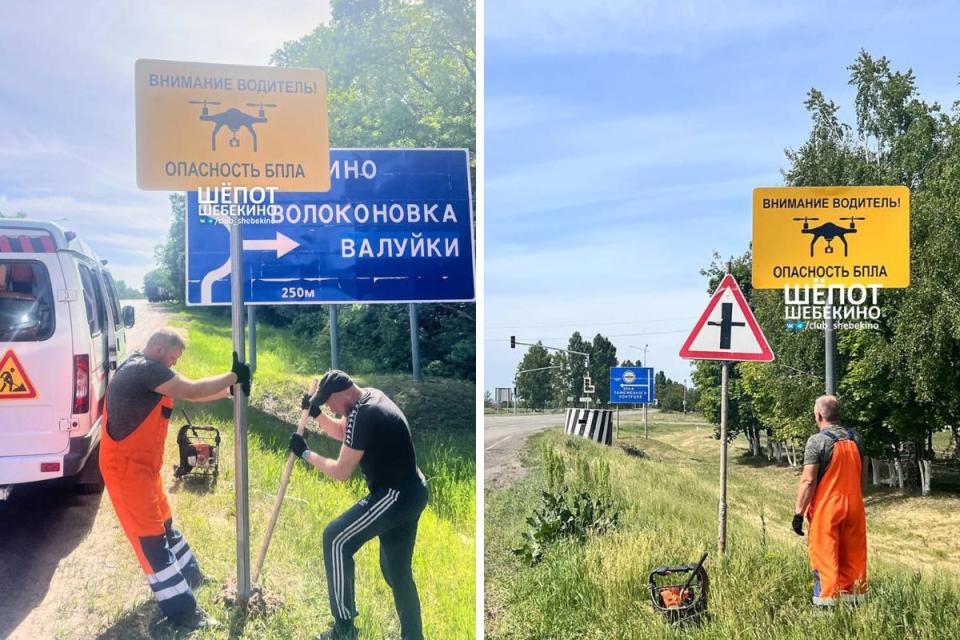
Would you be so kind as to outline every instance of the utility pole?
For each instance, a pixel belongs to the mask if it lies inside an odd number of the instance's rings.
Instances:
[[[836,342],[833,318],[832,292],[830,294],[831,298],[826,306],[824,310],[824,316],[825,328],[824,332],[825,346],[825,393],[828,395],[835,395],[836,389],[835,352]]]
[[[646,440],[649,436],[648,431],[648,403],[643,403],[643,412],[644,434]],[[643,366],[646,370],[646,358],[647,350],[649,345],[645,343],[643,350]]]
[[[338,326],[338,306],[335,304],[328,305],[331,354],[331,369],[339,369],[339,352],[338,339],[339,335]]]
[[[410,325],[411,347],[412,371],[414,382],[422,382],[421,368],[419,347],[418,324],[418,318],[417,305],[411,302],[408,308]]]

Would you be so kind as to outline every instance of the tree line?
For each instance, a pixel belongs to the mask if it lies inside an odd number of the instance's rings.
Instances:
[[[330,142],[334,148],[469,148],[472,174],[475,170],[475,3],[471,0],[333,0],[331,22],[319,26],[303,38],[285,43],[272,55],[272,63],[281,67],[323,68],[327,75]],[[365,304],[339,306],[340,367],[356,373],[410,372],[410,333],[407,305]],[[419,304],[419,336],[424,375],[475,379],[475,304]],[[304,349],[316,354],[317,367],[329,367],[329,313],[325,305],[258,307],[257,320],[289,329],[304,342]],[[156,269],[146,276],[144,285],[165,288],[181,305],[185,294],[184,241],[185,202],[182,193],[171,195],[171,224],[166,240],[155,249]]]
[[[585,397],[584,378],[589,377],[594,389],[590,406],[597,407],[610,407],[610,369],[614,367],[641,367],[642,363],[629,360],[618,361],[615,347],[609,339],[599,333],[591,340],[584,340],[580,332],[575,331],[567,342],[566,352],[549,349],[539,342],[529,347],[518,365],[514,379],[519,404],[534,410],[581,406],[580,398]],[[654,395],[661,410],[683,411],[685,393],[688,409],[692,409],[696,401],[696,392],[692,389],[684,389],[683,383],[671,380],[662,370],[655,374]],[[589,369],[586,356],[579,354],[589,354]]]
[[[935,456],[933,434],[949,429],[960,462],[960,232],[960,105],[954,102],[952,113],[920,97],[913,72],[894,71],[889,60],[862,51],[849,69],[849,83],[855,90],[853,124],[841,121],[839,105],[813,88],[804,103],[813,120],[807,141],[797,149],[787,149],[786,186],[871,185],[907,185],[911,190],[910,233],[911,285],[907,288],[880,291],[882,314],[878,330],[837,330],[835,363],[838,395],[844,410],[843,425],[859,430],[869,455],[879,462],[871,468],[874,484],[886,479],[896,486],[928,491]],[[731,260],[731,271],[737,278],[778,358],[772,364],[742,363],[731,367],[729,421],[731,438],[744,433],[754,455],[761,455],[761,436],[766,434],[768,454],[796,463],[803,440],[815,431],[812,415],[813,402],[824,388],[824,337],[821,331],[787,329],[783,291],[750,289],[751,250]],[[701,393],[699,407],[714,423],[719,421],[720,363],[699,360],[692,377]],[[712,264],[703,270],[712,293],[726,269],[716,254]]]

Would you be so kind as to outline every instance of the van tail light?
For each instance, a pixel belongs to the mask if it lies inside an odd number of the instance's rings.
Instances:
[[[73,414],[83,414],[89,411],[89,355],[74,355],[74,391]]]

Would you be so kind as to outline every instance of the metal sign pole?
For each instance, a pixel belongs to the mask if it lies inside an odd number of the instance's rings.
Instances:
[[[728,392],[729,362],[724,361],[722,365],[721,388],[721,416],[720,433],[721,445],[720,478],[719,522],[718,547],[720,553],[725,554],[726,548],[727,502],[727,457],[728,449],[727,444],[728,422]]]
[[[328,305],[329,315],[330,344],[331,346],[331,369],[339,369],[339,350],[338,339],[339,335],[338,326],[338,306],[335,304]]]
[[[617,421],[617,428],[616,432],[617,438],[619,438],[620,416],[620,406],[621,405],[617,404],[617,415],[616,413]]]
[[[409,303],[409,309],[411,344],[411,351],[413,380],[418,383],[422,381],[420,362],[419,347],[418,325],[417,306],[415,303]]]
[[[255,372],[256,368],[256,306],[246,306],[248,338],[248,363],[252,372]]]
[[[235,435],[235,474],[237,557],[237,600],[245,606],[250,596],[249,512],[248,495],[247,434],[247,399],[238,383],[234,388],[233,407]],[[244,355],[243,290],[242,265],[242,233],[239,223],[230,224],[232,308],[232,326],[233,348],[242,360]]]
[[[836,341],[832,315],[833,306],[829,304],[824,308],[825,324],[825,329],[824,333],[825,341],[825,393],[828,395],[835,395],[836,389],[835,354]]]
[[[648,428],[647,407],[647,403],[643,403],[643,412],[644,434],[645,438],[648,438]]]

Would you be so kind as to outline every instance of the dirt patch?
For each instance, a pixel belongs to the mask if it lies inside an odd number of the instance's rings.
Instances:
[[[528,433],[508,436],[486,448],[484,453],[485,477],[485,486],[488,490],[509,485],[523,478],[526,474],[526,470],[522,463],[520,454],[524,447]]]
[[[269,617],[280,611],[283,607],[282,601],[279,597],[266,592],[259,585],[251,588],[251,594],[246,606],[246,613],[249,618]],[[236,581],[228,581],[220,593],[213,597],[213,601],[229,609],[240,608],[239,602],[236,597]]]

